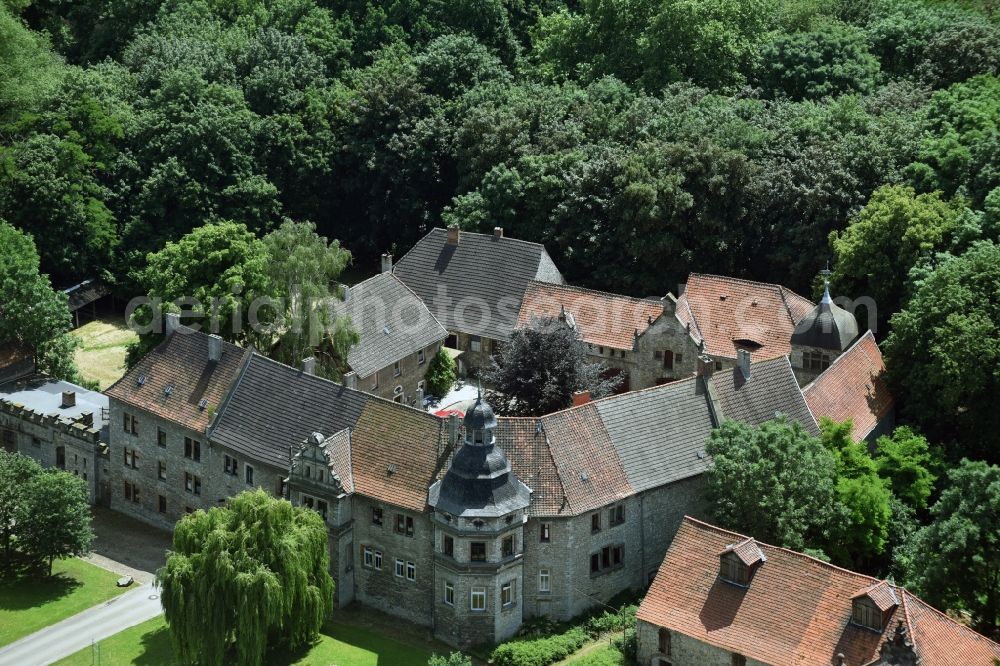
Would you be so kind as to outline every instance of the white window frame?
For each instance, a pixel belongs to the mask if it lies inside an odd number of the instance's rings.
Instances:
[[[394,575],[399,578],[404,578],[405,564],[403,560],[396,558],[394,564]]]
[[[475,352],[482,352],[482,340],[481,336],[470,336],[469,341],[469,347],[470,351]]]
[[[382,566],[383,556],[382,552],[378,550],[374,550],[374,569],[380,571],[382,570]]]
[[[470,594],[470,610],[474,612],[486,612],[486,601],[487,599],[486,588],[482,586],[471,587]],[[479,604],[476,603],[478,599]]]
[[[414,562],[409,562],[409,560],[406,564],[406,578],[408,581],[415,582],[416,578],[416,566]]]
[[[447,605],[454,606],[454,584],[450,581],[444,581],[444,593],[443,602]]]
[[[374,550],[366,545],[363,549],[363,566],[370,568],[374,568]]]
[[[538,591],[541,593],[547,593],[551,592],[550,570],[547,568],[539,569],[539,576]]]
[[[505,609],[514,605],[515,589],[515,580],[511,580],[501,585],[500,595],[501,607]],[[507,597],[506,602],[504,599],[505,595]]]

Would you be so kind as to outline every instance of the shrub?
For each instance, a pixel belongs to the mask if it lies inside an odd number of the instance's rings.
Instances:
[[[442,397],[450,390],[456,379],[456,369],[455,362],[442,346],[432,360],[427,371],[426,378],[428,390],[431,395]]]
[[[472,662],[470,657],[459,652],[453,652],[446,657],[433,654],[427,663],[427,666],[472,666]]]
[[[612,646],[624,655],[626,662],[630,663],[634,662],[637,652],[637,633],[635,627],[631,626],[625,631],[624,636],[615,636],[612,640]]]
[[[630,628],[635,626],[635,618],[638,608],[637,604],[631,604],[624,608],[624,614],[622,610],[616,611],[605,610],[601,613],[590,618],[586,623],[587,630],[592,636],[596,636],[607,633],[614,632],[621,632],[623,628],[623,624]]]
[[[589,638],[587,633],[581,628],[575,627],[561,634],[544,638],[525,640],[517,640],[505,643],[497,647],[491,655],[491,661],[496,666],[547,666],[569,656],[581,647]]]

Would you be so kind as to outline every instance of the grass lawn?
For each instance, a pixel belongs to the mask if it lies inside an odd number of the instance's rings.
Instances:
[[[626,663],[624,656],[621,652],[608,644],[606,638],[600,642],[584,648],[576,654],[560,663],[575,666],[624,666]]]
[[[76,361],[82,377],[87,380],[97,380],[102,391],[120,378],[125,372],[124,365],[127,344],[139,339],[137,335],[126,327],[124,318],[109,318],[89,322],[72,332],[82,340],[82,344],[76,353]]]
[[[267,666],[424,666],[431,654],[424,646],[408,645],[364,628],[331,623],[324,628],[317,643],[310,648],[293,654],[284,653],[271,655]],[[170,666],[175,664],[164,618],[160,616],[119,633],[101,642],[99,648],[100,663],[104,666]],[[59,662],[55,666],[90,666],[97,663],[98,652],[90,646]]]
[[[118,575],[100,568],[76,558],[70,558],[54,562],[52,578],[23,579],[8,583],[0,583],[0,647],[47,626],[105,601],[125,591],[115,585]]]

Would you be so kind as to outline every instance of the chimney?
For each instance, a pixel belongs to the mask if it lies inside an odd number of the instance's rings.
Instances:
[[[217,362],[221,360],[222,352],[222,338],[215,334],[210,334],[208,337],[208,360],[212,362]]]
[[[349,371],[343,375],[343,385],[347,388],[354,390],[358,389],[357,388],[357,374],[353,371]]]
[[[589,390],[585,390],[583,391],[577,391],[573,393],[572,398],[572,406],[576,407],[591,402],[591,394]]]
[[[76,406],[76,395],[75,391],[63,391],[62,396],[61,407],[64,408],[72,407]]]
[[[697,368],[697,375],[702,377],[711,378],[714,372],[715,362],[709,355],[702,355],[698,357]]]
[[[78,416],[75,420],[76,423],[80,423],[88,427],[93,427],[94,420],[94,416],[93,412],[85,412]]]
[[[459,244],[459,230],[458,226],[453,224],[447,228],[447,245],[456,246]]]
[[[742,349],[737,349],[737,359],[739,368],[742,373],[745,380],[749,380],[751,376],[751,354],[749,351]]]
[[[393,265],[393,258],[392,254],[388,253],[383,253],[381,256],[381,272],[384,273],[391,272]]]
[[[425,396],[423,388],[416,388],[415,400],[417,408],[422,409],[424,405],[424,398]]]
[[[349,301],[351,297],[351,288],[347,285],[340,285],[341,294],[343,303]]]
[[[177,331],[180,325],[180,313],[165,313],[165,332],[168,337]]]
[[[457,443],[458,437],[458,415],[454,412],[449,415],[448,422],[448,436],[449,446],[453,446]]]
[[[676,298],[672,294],[668,293],[661,300],[663,307],[663,314],[666,316],[673,316],[676,310]]]
[[[314,356],[310,356],[302,360],[301,365],[301,369],[304,374],[315,375],[316,360]]]
[[[495,239],[499,239],[503,238],[503,228],[498,226],[494,228],[494,237]]]

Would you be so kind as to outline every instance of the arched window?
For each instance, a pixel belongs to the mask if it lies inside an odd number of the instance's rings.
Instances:
[[[658,635],[658,652],[667,656],[671,656],[671,633],[665,628],[660,628]]]

